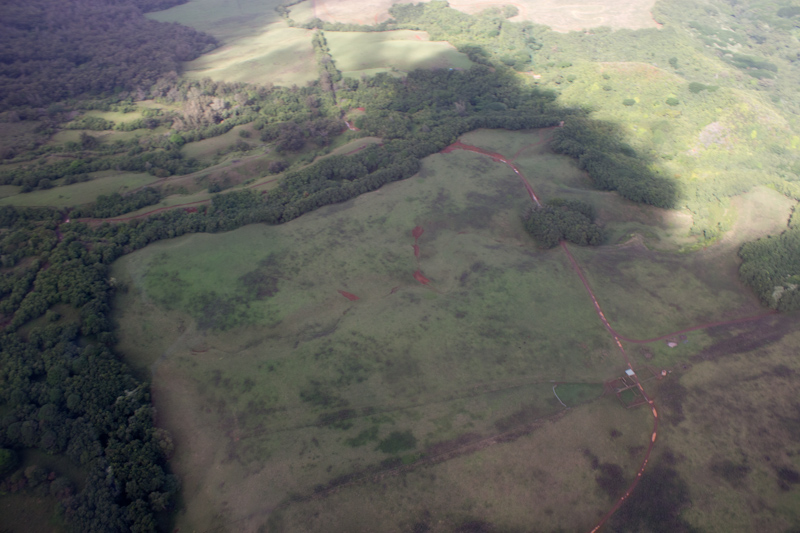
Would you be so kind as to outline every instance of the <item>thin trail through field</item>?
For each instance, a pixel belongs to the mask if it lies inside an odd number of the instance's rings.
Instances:
[[[630,359],[621,341],[641,344],[659,341],[683,333],[724,325],[729,325],[757,320],[775,314],[776,310],[757,315],[722,321],[707,323],[688,328],[652,339],[633,339],[622,336],[612,327],[605,315],[583,271],[565,241],[561,241],[560,246],[567,257],[573,269],[580,279],[592,302],[596,312],[601,321],[616,343],[624,359],[632,378],[645,401],[651,409],[654,423],[650,441],[644,458],[633,481],[624,493],[589,532],[595,533],[601,529],[611,517],[624,503],[630,496],[638,484],[646,468],[656,441],[659,421],[658,414],[654,401],[648,396],[632,367]],[[501,154],[462,143],[460,140],[445,148],[441,153],[449,153],[455,150],[464,150],[488,156],[494,161],[505,164],[511,168],[523,183],[531,199],[538,206],[542,205],[528,181],[513,162],[526,150],[542,144],[550,140],[549,136],[536,143],[525,146],[516,152],[513,157],[507,158]]]
[[[622,344],[621,338],[612,327],[606,318],[604,313],[582,270],[569,249],[565,241],[561,241],[561,246],[576,273],[579,277],[591,299],[598,316],[615,341],[624,359],[632,378],[635,382],[642,396],[651,408],[654,419],[654,425],[649,445],[642,463],[633,482],[610,510],[601,519],[590,533],[596,533],[620,507],[638,485],[648,463],[657,437],[658,421],[658,414],[654,402],[646,393],[632,367],[629,357]],[[527,180],[515,165],[499,153],[491,152],[458,141],[443,150],[444,154],[458,149],[471,151],[491,157],[494,161],[506,164],[516,173],[523,183],[532,201],[537,205],[541,205],[538,198]],[[515,156],[519,156],[520,151]]]

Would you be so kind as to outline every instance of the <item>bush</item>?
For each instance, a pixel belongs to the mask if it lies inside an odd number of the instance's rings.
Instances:
[[[636,103],[634,99],[626,99],[622,102],[624,106],[632,106]]]
[[[672,106],[676,106],[680,104],[680,101],[677,99],[673,97],[669,97],[671,98],[667,98],[665,102],[669,105]]]
[[[402,451],[416,448],[417,441],[409,429],[404,432],[393,432],[379,443],[376,449],[388,454],[396,454]]]

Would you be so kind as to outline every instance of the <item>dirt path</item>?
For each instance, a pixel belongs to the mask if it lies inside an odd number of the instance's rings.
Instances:
[[[651,408],[654,419],[654,424],[649,445],[642,463],[633,482],[610,510],[601,519],[590,533],[596,533],[622,505],[637,486],[649,461],[656,440],[658,427],[658,415],[654,401],[646,393],[633,369],[628,355],[621,342],[622,338],[615,331],[607,320],[603,311],[583,272],[568,247],[565,241],[561,241],[561,246],[563,250],[591,299],[598,316],[615,341],[636,384],[642,396]],[[443,150],[445,154],[457,149],[466,150],[489,156],[495,161],[508,165],[521,179],[533,202],[540,206],[541,204],[527,180],[521,173],[517,167],[502,155],[494,152],[490,152],[457,141]],[[519,156],[520,151],[515,156]]]

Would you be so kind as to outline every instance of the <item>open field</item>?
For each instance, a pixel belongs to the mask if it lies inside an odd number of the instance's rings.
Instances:
[[[549,26],[557,31],[576,31],[586,28],[602,26],[635,29],[657,27],[650,13],[655,0],[627,0],[620,2],[606,2],[594,0],[580,0],[566,5],[555,0],[517,0],[511,2],[476,0],[454,0],[449,3],[451,7],[470,14],[474,14],[489,8],[513,4],[519,11],[519,15],[511,20],[526,20]],[[389,7],[397,3],[404,3],[399,0],[381,0],[374,2],[343,0],[312,0],[312,8],[315,16],[323,20],[365,24],[373,24],[387,19]]]
[[[143,186],[156,182],[158,178],[145,173],[102,171],[90,174],[91,180],[86,182],[54,187],[50,189],[42,190],[0,198],[0,205],[66,207],[80,205],[92,202],[100,195],[108,195],[112,193],[124,193]]]
[[[686,521],[705,531],[789,531],[798,524],[797,484],[800,479],[800,448],[797,444],[800,430],[795,384],[800,367],[796,355],[800,342],[795,315],[779,315],[756,324],[710,330],[716,346],[698,352],[691,360],[691,367],[677,379],[662,382],[656,393],[666,431],[661,430],[659,448],[670,451],[675,460],[674,467],[682,478],[690,482],[692,505],[684,514]]]
[[[148,13],[147,17],[160,22],[175,22],[192,27],[210,34],[223,42],[227,43],[241,36],[248,36],[266,31],[267,27],[281,20],[274,8],[283,3],[279,0],[189,0],[191,1],[166,10]]]
[[[642,460],[652,425],[648,409],[625,410],[613,394],[601,396],[604,382],[620,375],[626,367],[562,250],[540,251],[523,231],[518,218],[530,202],[517,176],[507,167],[478,154],[460,151],[428,157],[417,176],[279,226],[250,226],[222,235],[193,235],[151,245],[116,262],[112,275],[127,289],[119,292],[114,306],[120,326],[118,348],[142,374],[151,373],[159,424],[171,430],[177,447],[173,465],[184,481],[184,507],[177,516],[178,527],[254,531],[264,524],[285,531],[407,531],[422,524],[434,531],[449,531],[479,521],[502,530],[524,529],[534,522],[545,529],[587,530],[626,488]],[[613,326],[631,338],[646,338],[711,321],[759,313],[756,301],[735,279],[735,248],[724,241],[704,252],[679,254],[647,249],[645,236],[624,245],[573,249]],[[549,130],[526,132],[477,131],[461,140],[512,156],[544,199],[557,193],[600,203],[609,193],[592,192],[570,159],[554,155],[545,148]],[[672,390],[690,377],[698,354],[714,354],[732,333],[756,332],[774,319],[689,333],[675,349],[660,343],[627,348],[644,379],[646,366],[674,371],[666,380],[645,382],[672,417],[677,410]],[[734,202],[748,232],[770,231],[783,213],[766,216],[762,206],[775,203],[770,190],[757,190]],[[677,466],[658,444],[657,471],[687,479],[693,492],[708,477]],[[605,215],[608,225],[634,217],[621,199]],[[660,210],[638,207],[642,226],[661,219]],[[669,234],[661,228],[659,238],[669,242]]]
[[[190,78],[200,78],[207,77],[228,82],[240,82],[283,85],[302,85],[317,78],[317,71],[309,30],[288,27],[274,9],[282,3],[277,0],[194,0],[164,11],[147,14],[154,20],[181,23],[211,34],[221,42],[220,47],[184,65],[184,75]]]
[[[223,44],[221,47],[185,64],[184,75],[190,78],[200,78],[209,77],[216,80],[262,84],[272,83],[278,85],[302,85],[317,78],[317,70],[311,41],[310,30],[282,27],[277,23],[264,31]]]
[[[375,69],[385,69],[394,68],[400,71],[408,71],[419,68],[468,68],[473,64],[464,54],[457,52],[453,46],[445,42],[430,42],[426,32],[402,31],[366,33],[354,32],[325,32],[326,40],[337,67],[345,76],[358,77]]]
[[[472,153],[458,153],[429,157],[420,175],[343,204],[327,207],[280,227],[251,226],[225,235],[196,235],[150,246],[116,263],[114,276],[130,289],[116,304],[122,326],[120,348],[139,368],[153,368],[154,392],[162,423],[174,432],[179,451],[173,464],[185,476],[187,508],[179,520],[180,525],[216,524],[253,529],[270,518],[262,511],[278,506],[294,513],[286,498],[292,493],[308,495],[339,477],[386,470],[392,457],[409,464],[458,438],[467,443],[523,429],[534,421],[562,411],[548,380],[595,383],[594,387],[564,387],[568,403],[596,398],[606,377],[622,371],[620,361],[608,356],[612,344],[587,302],[583,288],[559,252],[535,252],[517,217],[529,200],[514,173]],[[383,523],[389,530],[425,502],[425,492],[407,491],[412,503],[390,514]],[[602,424],[646,424],[646,415],[627,412],[609,399],[622,421]],[[418,224],[425,230],[418,240],[419,258],[414,257],[412,230]],[[626,431],[632,443],[646,437],[646,429]],[[620,454],[632,466],[636,459],[608,444],[608,455]],[[413,278],[417,269],[432,281],[426,287]],[[465,491],[475,483],[462,476],[458,482]],[[527,480],[517,479],[515,491],[525,492]],[[542,467],[552,468],[558,462],[542,457]],[[565,304],[558,310],[545,306],[556,299]],[[552,521],[568,515],[566,507],[560,507]],[[513,520],[519,520],[523,511],[519,500]],[[309,524],[297,523],[291,529],[302,530]],[[338,291],[358,296],[353,302]],[[399,438],[410,432],[412,443]],[[590,511],[575,520],[587,521]],[[452,520],[467,519],[457,512]]]

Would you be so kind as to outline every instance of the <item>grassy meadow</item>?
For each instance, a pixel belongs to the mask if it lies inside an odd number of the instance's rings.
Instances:
[[[522,229],[519,216],[531,204],[517,176],[507,167],[479,154],[460,151],[428,157],[419,175],[276,227],[257,225],[218,235],[197,234],[154,244],[115,262],[113,275],[122,288],[113,307],[120,325],[118,348],[143,375],[151,374],[159,424],[171,430],[177,447],[173,465],[184,481],[184,506],[176,517],[178,527],[252,531],[263,525],[285,531],[406,531],[424,523],[433,531],[449,531],[477,520],[502,529],[520,529],[534,521],[546,529],[586,530],[625,488],[641,462],[653,424],[648,409],[626,410],[602,385],[621,374],[626,364],[594,312],[586,292],[560,249],[541,251]],[[633,339],[659,336],[688,326],[758,313],[757,301],[735,279],[735,246],[721,243],[703,252],[682,253],[663,227],[621,245],[573,249],[614,328]],[[610,194],[591,191],[572,161],[544,148],[551,131],[515,132],[481,131],[466,135],[461,141],[513,157],[541,197],[578,197],[600,205]],[[671,378],[645,383],[670,413],[675,409],[670,391],[686,378],[698,353],[712,352],[731,327],[688,333],[675,349],[662,342],[626,346],[635,366],[673,371]],[[738,211],[748,232],[770,231],[784,213],[763,214],[775,193],[764,188],[742,198]],[[609,227],[636,219],[641,226],[663,222],[663,212],[617,200],[605,215]],[[665,458],[657,464],[695,480]],[[413,227],[423,227],[415,257]],[[413,277],[416,270],[431,282],[425,286]],[[648,242],[660,243],[664,249],[648,249]]]
[[[459,52],[447,42],[430,42],[425,32],[405,30],[399,31],[366,33],[356,32],[326,32],[326,40],[337,67],[345,76],[358,77],[365,73],[372,72],[376,69],[394,69],[405,72],[419,68],[427,69],[434,68],[452,68],[467,69],[473,64],[465,55]]]
[[[342,204],[327,207],[279,227],[251,226],[223,235],[194,235],[156,244],[116,262],[113,276],[128,289],[115,304],[121,326],[119,347],[143,373],[151,369],[159,420],[174,433],[178,451],[173,463],[186,481],[186,508],[177,521],[183,526],[266,522],[265,509],[281,508],[294,531],[320,527],[297,517],[308,507],[291,503],[292,493],[305,497],[349,479],[365,479],[347,492],[350,506],[374,476],[402,465],[425,471],[425,458],[465,446],[485,447],[500,435],[526,433],[552,415],[570,418],[552,391],[556,381],[568,407],[577,409],[602,395],[602,382],[624,368],[568,261],[558,250],[538,252],[518,220],[529,201],[517,177],[508,169],[472,152],[430,156],[418,176]],[[626,449],[647,436],[647,414],[626,412],[614,398],[601,399],[610,410],[596,429],[607,434],[611,425],[626,425],[625,438],[604,443],[604,453],[632,469],[636,459]],[[390,530],[422,508],[426,491],[406,490],[408,502],[384,518],[382,529]],[[528,446],[543,446],[521,435],[515,461],[524,458]],[[473,482],[456,470],[447,474],[468,492]],[[418,240],[419,257],[414,257],[412,230],[417,224],[425,230]],[[491,469],[502,469],[503,455],[492,445]],[[555,461],[542,456],[541,465],[556,480]],[[569,515],[568,508],[553,501],[556,522]],[[590,471],[577,464],[570,475],[584,480]],[[413,278],[416,269],[431,281],[427,287]],[[486,494],[487,501],[498,501],[500,485]],[[600,509],[606,499],[584,490]],[[524,493],[527,481],[518,479],[513,490]],[[591,510],[574,519],[588,525]],[[454,510],[453,521],[466,520],[468,515]],[[505,506],[485,515],[494,521]],[[519,501],[512,520],[524,516]],[[353,302],[338,291],[359,296]]]
[[[21,207],[32,206],[68,207],[85,204],[92,202],[100,195],[108,195],[114,193],[122,194],[155,182],[157,178],[149,174],[132,172],[102,171],[91,173],[89,181],[60,186],[57,181],[54,188],[38,190],[23,194],[15,194],[0,198],[0,205],[12,205]],[[12,186],[3,186],[10,187],[19,188]]]

